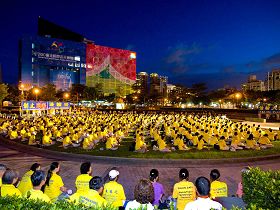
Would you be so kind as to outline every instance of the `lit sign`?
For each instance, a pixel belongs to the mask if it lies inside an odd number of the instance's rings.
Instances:
[[[70,107],[70,103],[68,102],[55,102],[35,101],[23,101],[21,104],[22,111],[23,110],[40,110],[57,109],[69,109]]]

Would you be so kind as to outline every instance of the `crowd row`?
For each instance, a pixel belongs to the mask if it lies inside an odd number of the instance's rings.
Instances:
[[[80,169],[81,174],[77,176],[75,181],[76,191],[73,195],[72,190],[65,188],[62,178],[59,174],[60,166],[59,162],[53,162],[50,167],[46,175],[41,169],[40,164],[34,163],[28,171],[19,180],[19,175],[17,171],[0,164],[0,178],[1,196],[14,195],[21,197],[26,197],[30,199],[39,199],[46,202],[54,202],[65,199],[75,204],[82,204],[88,206],[98,206],[102,208],[108,205],[118,208],[127,209],[136,209],[144,207],[148,209],[163,208],[168,208],[169,205],[174,205],[178,210],[199,209],[222,209],[222,205],[212,199],[228,196],[228,188],[225,182],[220,181],[220,174],[217,169],[213,169],[210,173],[210,181],[205,177],[198,177],[193,185],[189,180],[189,173],[187,169],[183,168],[179,171],[179,181],[174,185],[172,195],[168,200],[163,186],[159,181],[159,173],[157,169],[152,169],[149,175],[149,179],[141,179],[136,185],[134,191],[134,196],[135,200],[127,202],[124,187],[118,182],[119,172],[115,168],[108,173],[109,181],[104,185],[102,177],[96,176],[92,176],[92,168],[90,162],[85,162],[81,164]],[[236,194],[238,197],[242,197],[242,184],[239,182],[238,190]]]

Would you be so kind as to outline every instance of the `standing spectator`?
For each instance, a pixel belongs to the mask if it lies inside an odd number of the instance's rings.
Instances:
[[[205,177],[199,177],[198,179],[197,177],[195,184],[197,191],[198,198],[194,201],[190,202],[185,206],[184,210],[208,210],[212,209],[217,210],[222,210],[222,205],[219,203],[210,199],[209,195],[210,191],[210,181]]]
[[[109,179],[110,181],[104,185],[104,188],[103,195],[102,195],[108,203],[113,205],[115,207],[121,207],[126,199],[125,193],[122,185],[117,182],[119,177],[119,172],[116,170],[111,170],[109,173]]]
[[[46,180],[45,174],[44,172],[40,170],[36,170],[31,176],[30,178],[33,186],[33,189],[29,190],[26,194],[27,198],[30,199],[36,200],[38,199],[47,202],[51,202],[50,198],[45,194],[41,191],[42,186],[45,184]]]
[[[13,195],[17,196],[22,197],[22,193],[13,185],[18,181],[18,172],[14,170],[10,169],[7,169],[3,175],[2,179],[2,183],[0,195],[3,197],[6,196],[13,196]]]
[[[195,200],[196,196],[196,192],[195,187],[193,183],[188,181],[189,177],[189,173],[187,169],[183,168],[179,171],[179,174],[180,182],[179,182],[175,184],[173,189],[173,193],[172,197],[175,199],[176,199],[176,205],[178,210],[183,210],[186,204],[190,202]]]
[[[125,210],[137,209],[154,210],[154,208],[152,204],[151,203],[153,202],[154,198],[154,193],[153,186],[149,180],[145,179],[141,179],[137,185],[135,187],[134,192],[134,196],[135,200],[128,202],[125,208]]]
[[[211,183],[210,192],[210,197],[213,199],[217,197],[227,197],[228,195],[228,188],[226,183],[224,182],[219,181],[220,179],[220,174],[219,170],[215,169],[213,169],[210,173],[210,179]]]
[[[243,194],[243,186],[242,182],[239,182],[238,184],[238,188],[236,192],[236,196],[240,198],[242,198]],[[249,172],[250,168],[251,167],[246,166],[248,167],[246,167],[241,170],[241,174]]]
[[[61,196],[61,200],[65,195],[66,197],[67,188],[65,187],[62,179],[58,174],[60,170],[60,164],[57,162],[53,162],[50,166],[50,168],[47,175],[46,182],[44,186],[44,193],[50,198],[52,202],[54,202],[59,198],[57,197]]]
[[[88,191],[89,189],[89,182],[92,178],[91,173],[92,175],[92,170],[91,163],[89,162],[85,162],[81,164],[80,169],[80,173],[82,173],[78,176],[77,177],[75,183],[77,191],[78,192],[84,191]]]
[[[0,164],[0,188],[2,185],[2,179],[3,175],[5,172],[7,168],[4,164]]]
[[[159,206],[160,202],[160,201],[162,198],[164,194],[164,190],[163,185],[158,182],[159,180],[159,173],[157,169],[152,169],[150,172],[150,180],[152,183],[154,190],[154,200],[152,204],[155,205]]]
[[[33,188],[31,180],[31,176],[36,170],[40,170],[41,166],[39,165],[41,164],[35,163],[31,166],[30,170],[25,173],[22,178],[19,184],[18,189],[21,191],[22,195],[25,195],[27,191],[31,190]]]

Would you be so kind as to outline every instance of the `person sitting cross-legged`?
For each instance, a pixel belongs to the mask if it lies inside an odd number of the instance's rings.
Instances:
[[[210,181],[205,177],[199,177],[198,179],[197,177],[195,184],[197,192],[197,196],[198,196],[196,200],[188,203],[185,207],[184,210],[195,210],[199,209],[204,210],[208,210],[212,209],[217,210],[222,210],[222,205],[219,203],[210,199],[209,194],[210,196]]]

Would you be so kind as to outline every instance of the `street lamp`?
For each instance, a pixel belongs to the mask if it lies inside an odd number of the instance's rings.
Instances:
[[[237,109],[238,100],[241,98],[241,94],[240,93],[236,93],[235,95],[236,101],[236,107]]]
[[[67,100],[69,98],[70,94],[68,93],[64,93],[64,94],[63,98]]]
[[[19,89],[20,91],[21,89],[21,97],[23,101],[24,99],[24,84],[20,84]]]
[[[222,100],[221,99],[219,101],[220,107],[221,109],[221,104]]]
[[[38,88],[34,88],[34,93],[36,97],[36,100],[37,102],[37,98],[40,91]]]

